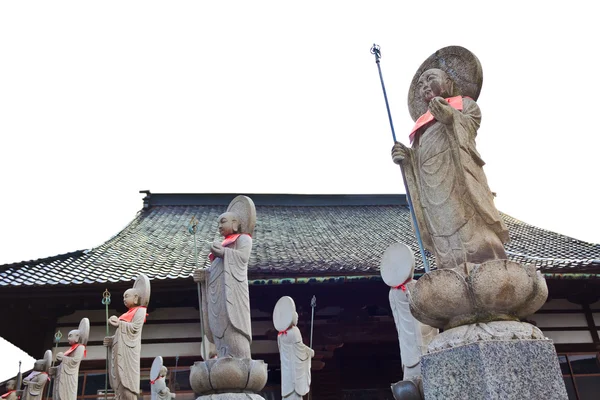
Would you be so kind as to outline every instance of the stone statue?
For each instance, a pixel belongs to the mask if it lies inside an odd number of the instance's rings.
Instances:
[[[36,360],[34,364],[33,372],[23,379],[23,383],[25,386],[24,391],[23,400],[41,400],[43,395],[44,389],[49,379],[48,373],[52,362],[52,350],[47,350],[44,355],[44,359]]]
[[[167,374],[168,370],[163,364],[163,360],[161,356],[156,357],[152,365],[150,374],[151,392],[151,400],[170,400],[176,397],[176,393],[171,393],[169,388],[167,387],[165,378]]]
[[[56,360],[60,362],[60,366],[50,368],[50,375],[55,376],[53,391],[53,400],[76,400],[78,393],[78,387],[79,367],[82,360],[86,354],[86,347],[89,336],[90,325],[88,318],[83,318],[80,323],[78,329],[70,331],[68,335],[68,340],[71,347],[65,352],[59,352],[56,356]]]
[[[16,381],[14,380],[10,380],[6,382],[6,386],[7,392],[1,396],[2,399],[9,400],[18,400],[18,398],[16,388]]]
[[[221,242],[216,241],[212,244],[210,258],[212,262],[208,269],[202,268],[197,269],[194,274],[194,280],[201,283],[203,307],[203,319],[205,332],[210,342],[215,344],[218,357],[230,357],[242,359],[247,359],[251,358],[250,346],[252,339],[248,282],[247,275],[248,263],[252,248],[252,239],[251,235],[256,221],[256,213],[252,200],[244,196],[237,196],[229,206],[227,212],[218,217],[218,231],[225,239]]]
[[[301,400],[303,396],[309,392],[311,380],[311,360],[314,355],[314,351],[303,343],[302,337],[300,331],[297,327],[298,317],[293,299],[287,296],[280,298],[275,307],[273,314],[273,321],[276,329],[279,331],[277,340],[280,352],[281,368],[281,387],[282,399],[291,400]]]
[[[133,288],[126,290],[124,294],[124,304],[129,310],[119,317],[110,316],[108,323],[116,328],[115,335],[104,339],[104,345],[111,349],[111,355],[109,361],[109,378],[111,386],[115,393],[115,400],[137,400],[140,392],[140,361],[142,328],[146,320],[146,313],[151,291],[149,278],[145,275],[140,273],[134,284]]]
[[[252,248],[252,234],[256,220],[255,206],[251,199],[245,196],[236,196],[229,205],[227,211],[218,218],[218,231],[224,238],[223,242],[216,241],[212,244],[210,257],[211,263],[210,268],[198,268],[193,275],[194,281],[200,284],[202,314],[202,321],[204,332],[210,343],[215,343],[217,358],[210,356],[201,361],[195,362],[190,371],[190,384],[195,393],[200,396],[195,400],[225,400],[244,399],[265,400],[259,394],[267,382],[267,365],[261,360],[252,360],[250,347],[252,339],[248,279],[248,264]]]
[[[391,387],[396,399],[422,399],[421,356],[427,353],[427,347],[430,341],[438,334],[438,330],[430,326],[421,323],[411,314],[408,297],[408,290],[406,285],[413,280],[415,261],[412,251],[407,245],[400,243],[394,243],[387,248],[382,257],[380,268],[382,279],[390,287],[389,300],[398,335],[403,373],[403,380],[396,383]]]
[[[453,65],[438,60],[445,60],[441,50],[423,64],[413,79],[409,93],[409,107],[416,124],[410,135],[413,148],[408,148],[397,141],[392,150],[393,161],[403,167],[424,246],[436,256],[436,263],[439,268],[454,268],[466,262],[478,263],[495,259],[507,259],[503,244],[508,241],[508,231],[493,203],[493,195],[489,188],[483,169],[484,162],[476,149],[475,141],[482,114],[476,102],[481,87],[482,77],[481,67],[476,57],[466,49],[458,48],[465,51],[451,54],[458,54],[459,61]],[[435,67],[446,66],[446,70]]]

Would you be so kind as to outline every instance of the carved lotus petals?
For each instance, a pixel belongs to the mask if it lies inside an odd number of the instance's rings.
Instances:
[[[451,317],[447,310],[453,310],[452,315],[470,314],[472,309],[469,299],[468,286],[463,276],[459,273],[452,269],[440,269],[424,275],[416,282],[411,282],[407,285],[409,295],[411,312],[418,320],[427,325],[438,327],[442,327],[447,325]]]
[[[199,395],[213,393],[238,392],[247,391],[254,392],[258,392],[263,389],[267,381],[267,365],[262,360],[240,359],[226,357],[204,362],[195,362],[191,368],[190,377],[190,383],[195,393]]]
[[[546,282],[542,275],[532,266],[523,266],[510,260],[494,260],[479,264],[464,264],[457,268],[437,270],[425,275],[410,287],[409,295],[411,311],[418,320],[430,326],[447,329],[472,323],[508,320],[518,320],[534,313],[545,303],[548,294]]]

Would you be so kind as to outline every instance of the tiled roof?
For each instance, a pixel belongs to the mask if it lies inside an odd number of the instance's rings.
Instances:
[[[340,196],[252,195],[257,205],[257,222],[253,238],[254,242],[248,272],[252,279],[274,277],[348,275],[377,275],[380,257],[388,245],[397,241],[403,242],[414,248],[418,270],[423,270],[417,243],[412,231],[409,211],[401,195]],[[233,195],[182,195],[153,195],[145,199],[145,206],[125,229],[99,247],[44,259],[8,264],[0,266],[0,285],[76,285],[133,280],[140,271],[158,280],[189,278],[194,268],[194,238],[188,231],[188,223],[194,215],[199,222],[196,238],[199,264],[207,265],[210,243],[219,238],[216,232],[216,221]],[[588,243],[531,226],[508,216],[502,215],[509,228],[511,242],[506,246],[510,259],[536,265],[544,272],[600,272],[600,245]],[[430,256],[430,262],[434,267],[434,260]]]

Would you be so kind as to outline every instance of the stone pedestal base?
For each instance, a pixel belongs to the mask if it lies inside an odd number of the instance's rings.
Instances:
[[[200,396],[195,400],[265,400],[264,398],[256,394],[250,393],[223,393],[219,394],[213,394]]]
[[[555,348],[550,340],[514,340],[504,341],[494,340],[476,342],[431,353],[423,356],[421,361],[424,395],[426,400],[468,399],[489,400],[533,399],[568,400]]]
[[[231,400],[264,399],[255,393],[260,392],[264,387],[267,381],[267,365],[262,360],[240,359],[224,357],[225,358],[213,359],[202,362],[195,362],[190,369],[190,384],[195,393],[200,396],[197,399]]]

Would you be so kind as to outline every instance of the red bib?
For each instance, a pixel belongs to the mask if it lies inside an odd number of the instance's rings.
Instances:
[[[418,129],[422,128],[426,124],[434,120],[435,119],[429,110],[419,117],[409,135],[409,139],[411,143],[414,141],[414,137]],[[444,99],[449,103],[449,105],[458,110],[463,110],[463,105],[462,96],[457,96]]]
[[[130,308],[128,311],[120,316],[119,319],[127,322],[131,322],[136,312],[139,308],[143,308],[146,309],[148,308],[143,306],[138,306],[136,307]],[[146,322],[146,318],[144,318],[144,322]],[[145,316],[148,316],[147,312]]]
[[[226,236],[222,243],[221,243],[224,247],[229,245],[235,243],[238,238],[243,234],[232,234],[227,236]],[[216,258],[211,252],[209,255],[209,260],[212,262]],[[247,234],[243,235],[251,236]]]
[[[87,355],[87,349],[85,349],[85,345],[84,345],[77,343],[73,345],[65,352],[64,351],[64,355],[67,356],[72,353],[75,349],[81,345],[82,346],[84,346],[84,359]]]

